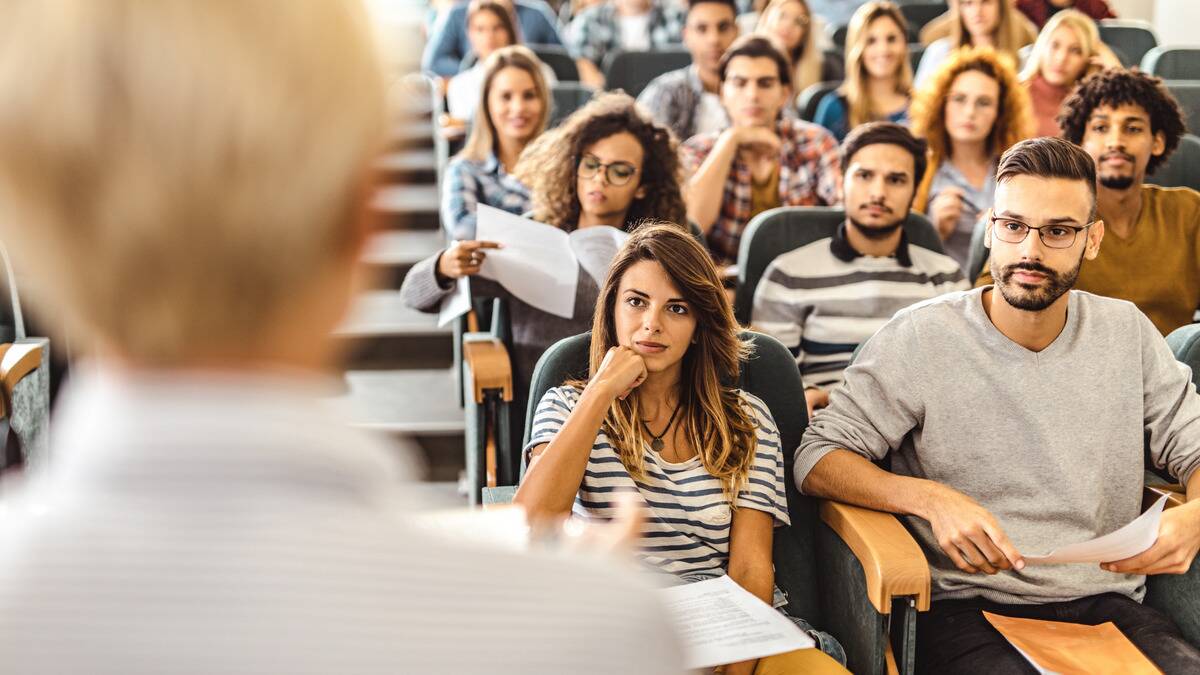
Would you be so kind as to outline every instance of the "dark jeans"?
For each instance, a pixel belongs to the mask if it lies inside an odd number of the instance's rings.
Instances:
[[[1172,620],[1159,611],[1119,594],[1109,593],[1067,602],[1025,605],[1006,605],[978,598],[932,602],[930,611],[917,614],[917,672],[942,674],[963,673],[972,675],[982,673],[1024,674],[1037,672],[982,615],[983,611],[1013,617],[1096,625],[1110,621],[1157,666],[1168,675],[1179,673],[1200,673],[1200,651],[1186,641]]]

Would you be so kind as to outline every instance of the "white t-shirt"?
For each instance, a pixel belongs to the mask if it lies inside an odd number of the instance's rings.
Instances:
[[[646,51],[651,49],[650,30],[650,13],[628,16],[617,16],[621,49],[627,51]]]
[[[699,135],[723,130],[730,126],[730,121],[718,95],[714,93],[705,92],[701,95],[694,122],[694,134]]]
[[[470,68],[459,73],[450,79],[446,92],[447,112],[453,118],[463,120],[471,120],[477,110],[482,92],[483,81],[485,70],[480,62]],[[548,87],[552,87],[557,81],[552,69],[545,64],[541,64],[542,73]]]

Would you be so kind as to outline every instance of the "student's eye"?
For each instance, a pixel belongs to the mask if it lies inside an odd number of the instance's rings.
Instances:
[[[688,313],[688,309],[686,305],[676,303],[668,305],[667,310],[672,313],[679,315],[685,315]]]
[[[955,94],[950,96],[950,101],[956,104],[961,104],[966,103],[967,99],[966,95],[960,94]]]
[[[998,222],[1000,227],[1011,232],[1019,232],[1025,230],[1025,225],[1017,221],[1009,220],[1002,220]]]
[[[861,179],[868,180],[871,176],[871,172],[864,170],[860,170],[856,172],[856,176]]]
[[[631,177],[635,172],[634,167],[626,164],[615,164],[611,166],[610,171],[617,177],[623,179]]]
[[[904,176],[893,176],[889,178],[889,183],[896,185],[901,185],[907,183],[907,178]]]
[[[591,171],[597,170],[600,166],[599,160],[593,157],[584,157],[580,163],[581,168]]]
[[[1139,125],[1135,125],[1127,127],[1127,132],[1131,134],[1139,134],[1143,132],[1144,128]]]
[[[1050,236],[1055,238],[1059,238],[1064,237],[1072,233],[1070,229],[1063,227],[1050,227],[1046,233]]]
[[[644,302],[643,299],[637,296],[631,296],[626,299],[626,303],[630,306],[635,308],[644,306]]]

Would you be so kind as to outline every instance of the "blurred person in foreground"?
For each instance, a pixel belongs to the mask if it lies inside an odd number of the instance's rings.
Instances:
[[[405,492],[392,447],[331,420],[317,403],[333,356],[330,336],[357,285],[356,262],[370,230],[364,206],[371,192],[370,166],[381,147],[385,123],[382,81],[366,15],[356,3],[343,1],[199,3],[185,1],[67,0],[51,5],[24,0],[6,5],[0,87],[8,104],[0,114],[0,196],[10,249],[95,346],[95,364],[79,372],[60,409],[49,467],[0,506],[0,655],[23,673],[118,673],[679,672],[677,646],[652,595],[606,561],[469,549],[408,529],[397,507]],[[515,651],[515,638],[538,636]]]

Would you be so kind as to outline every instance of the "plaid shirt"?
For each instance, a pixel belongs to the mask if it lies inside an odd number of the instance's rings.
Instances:
[[[505,171],[493,153],[483,162],[457,157],[448,164],[444,179],[441,213],[442,226],[451,239],[474,239],[475,233],[477,204],[482,203],[519,215],[530,209],[530,195],[527,187]]]
[[[827,130],[812,123],[784,118],[778,123],[776,131],[781,140],[779,186],[780,206],[836,205],[841,176],[837,142]],[[741,235],[749,221],[752,207],[752,177],[750,167],[739,158],[735,158],[725,185],[721,211],[705,237],[714,259],[724,265],[736,264]],[[681,161],[686,175],[694,174],[714,147],[720,133],[709,133],[692,137],[680,146]]]
[[[603,2],[583,11],[571,23],[565,33],[565,44],[572,57],[586,59],[602,68],[605,55],[621,49],[619,24],[615,6],[612,2]],[[650,44],[653,49],[680,45],[682,38],[682,30],[685,18],[682,12],[674,6],[665,9],[656,2],[651,10],[650,25]]]

